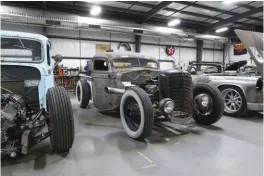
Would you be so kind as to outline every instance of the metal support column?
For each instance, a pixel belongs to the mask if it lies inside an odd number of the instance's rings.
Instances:
[[[43,35],[46,36],[47,34],[47,27],[45,25],[42,29]]]
[[[196,61],[197,63],[201,63],[202,61],[203,47],[204,41],[202,40],[197,40],[197,44],[196,55]],[[201,67],[199,65],[198,67],[197,65],[197,69],[199,72]]]
[[[140,53],[141,51],[141,36],[139,35],[135,35],[135,52]]]

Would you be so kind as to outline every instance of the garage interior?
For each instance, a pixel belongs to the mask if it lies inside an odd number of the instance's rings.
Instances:
[[[96,53],[109,50],[116,52],[134,52],[146,54],[159,60],[173,60],[177,68],[187,70],[190,62],[199,63],[203,62],[218,63],[224,65],[239,61],[246,61],[250,65],[254,65],[249,53],[238,55],[234,55],[234,45],[242,43],[235,34],[234,29],[263,32],[263,1],[23,1],[1,1],[1,30],[24,32],[45,35],[51,42],[51,56],[61,55],[64,59],[59,63],[63,70],[63,75],[59,84],[65,87],[69,93],[73,109],[75,128],[75,138],[73,146],[67,155],[52,153],[48,139],[32,148],[29,154],[12,160],[2,160],[1,174],[5,176],[58,175],[64,176],[107,175],[208,175],[233,175],[246,176],[251,175],[258,176],[263,175],[263,115],[258,112],[249,112],[241,117],[223,116],[215,125],[205,126],[192,122],[188,125],[173,125],[173,129],[155,126],[150,137],[143,141],[136,141],[127,136],[123,129],[118,113],[101,113],[91,104],[85,109],[81,109],[75,95],[76,81],[82,75],[86,74],[85,67]],[[97,8],[97,13],[91,11]],[[168,69],[166,63],[163,69]],[[68,82],[64,79],[72,79]]]

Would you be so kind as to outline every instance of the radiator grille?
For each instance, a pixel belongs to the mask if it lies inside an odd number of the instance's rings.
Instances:
[[[174,100],[175,104],[175,111],[184,112],[188,114],[188,115],[192,114],[192,110],[193,92],[193,85],[191,76],[189,73],[180,71],[178,70],[174,70],[170,71],[167,71],[161,74],[159,79],[160,85],[160,94],[161,98],[170,98]]]

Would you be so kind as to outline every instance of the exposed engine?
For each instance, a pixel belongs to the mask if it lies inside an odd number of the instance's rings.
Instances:
[[[15,94],[2,94],[1,97],[1,148],[4,149],[11,149],[11,148],[15,149],[17,147],[16,146],[20,145],[20,139],[22,134],[21,125],[22,123],[26,121],[26,109],[23,97],[20,96]]]
[[[173,117],[183,118],[192,116],[193,108],[193,104],[192,106],[193,98],[193,85],[191,76],[188,72],[184,72],[179,70],[174,69],[172,70],[167,70],[161,71],[159,75],[155,78],[150,79],[145,81],[144,84],[138,84],[139,88],[140,87],[146,91],[146,92],[150,97],[153,104],[153,108],[155,109],[157,113],[161,113],[159,111],[161,108],[160,104],[160,100],[167,98],[169,98],[174,101],[175,106],[174,107]],[[134,81],[130,83],[137,85]]]

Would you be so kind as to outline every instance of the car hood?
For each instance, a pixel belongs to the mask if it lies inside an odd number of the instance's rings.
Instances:
[[[122,70],[117,74],[120,74],[122,83],[123,82],[143,82],[147,80],[155,78],[159,75],[160,71],[161,70],[148,68],[141,69],[143,68],[129,68],[129,70]]]
[[[263,76],[263,38],[263,33],[261,33],[249,31],[240,30],[236,29],[237,30],[234,30],[236,34],[241,41],[246,47],[249,54],[250,54],[251,58],[254,62],[257,67],[258,72]]]
[[[248,63],[247,62],[246,60],[242,60],[242,61],[235,62],[230,65],[224,69],[226,70],[224,71],[235,71],[239,69],[239,68],[244,66]]]

